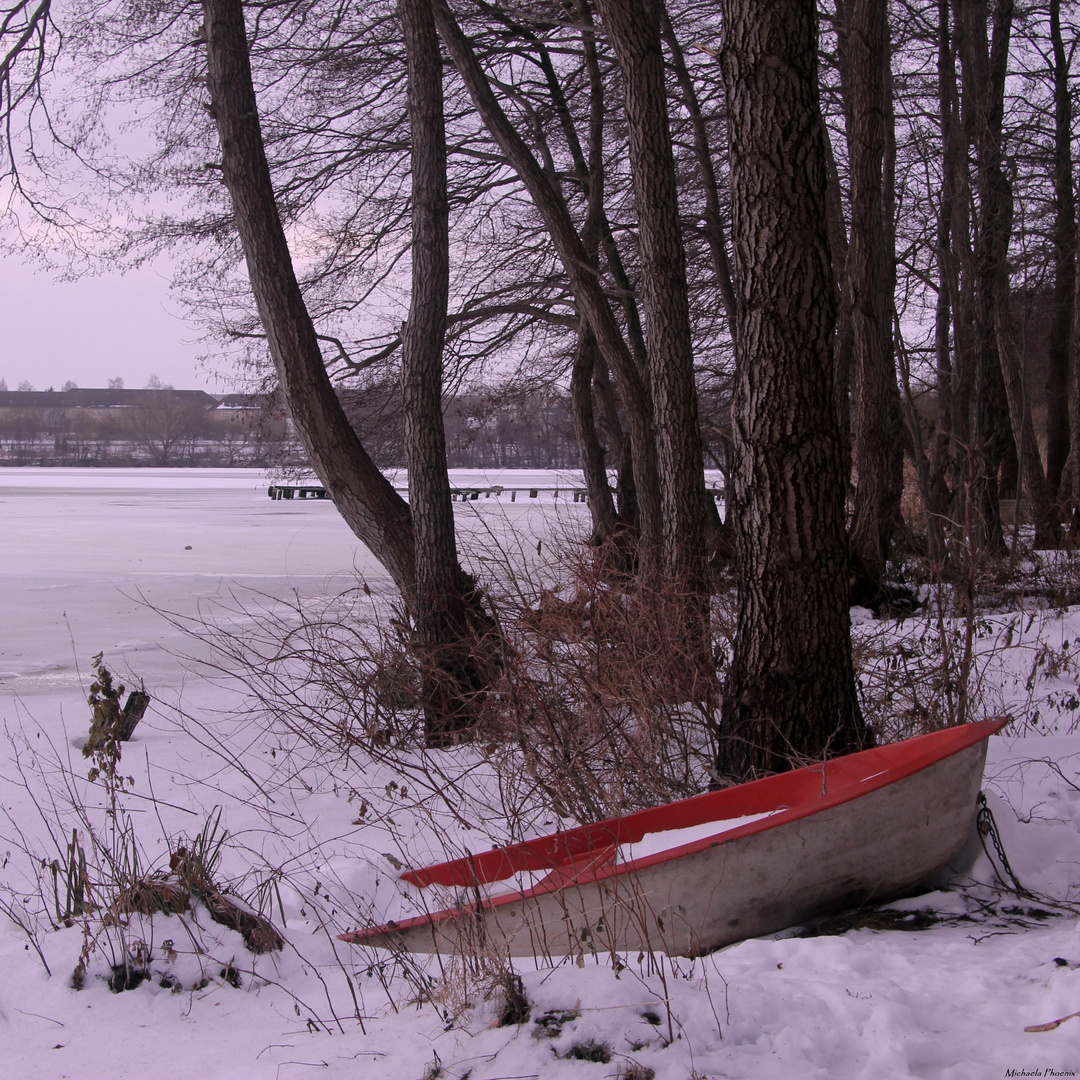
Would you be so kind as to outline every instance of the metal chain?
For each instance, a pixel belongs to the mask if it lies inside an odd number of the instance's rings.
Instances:
[[[1012,883],[1012,890],[1019,896],[1034,900],[1041,899],[1022,885],[1012,868],[1007,857],[993,813],[990,809],[984,793],[980,791],[978,797],[978,809],[976,822],[982,848],[993,865],[994,860],[987,846],[986,840],[988,836],[998,857],[998,861]],[[1003,879],[995,866],[995,872],[1000,880]]]

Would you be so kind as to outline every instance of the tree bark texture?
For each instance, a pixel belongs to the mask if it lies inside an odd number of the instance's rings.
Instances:
[[[699,171],[704,200],[704,235],[708,246],[713,277],[720,294],[733,344],[737,333],[736,303],[721,209],[719,189],[705,118],[693,79],[685,61],[685,55],[664,4],[659,4],[663,39],[669,50],[672,65],[681,93],[681,103],[688,112],[693,131],[695,160]]]
[[[1068,472],[1071,498],[1071,527],[1074,532],[1080,529],[1080,271],[1074,275],[1074,297],[1070,338],[1069,406],[1070,414],[1070,437],[1071,447]],[[1080,246],[1080,229],[1076,238]]]
[[[592,546],[601,546],[616,538],[620,530],[612,491],[608,482],[605,455],[596,427],[592,390],[596,360],[596,345],[591,329],[584,321],[579,329],[570,383],[570,401],[577,439],[581,454],[587,495],[593,527],[589,542]]]
[[[654,427],[648,389],[620,331],[595,270],[563,199],[503,110],[473,50],[445,0],[431,0],[438,31],[483,122],[527,190],[550,235],[569,280],[579,312],[591,326],[600,353],[613,371],[625,409],[634,475],[640,531],[640,551],[643,565],[656,565],[662,549],[662,513]]]
[[[849,247],[839,172],[829,132],[825,131],[825,142],[827,177],[826,199],[827,215],[827,226],[833,270],[839,293],[834,342],[834,393],[844,460],[845,492],[851,486],[851,389],[853,360],[852,309],[850,294],[846,280],[846,266]]]
[[[586,250],[596,254],[599,266],[599,249],[603,250],[608,269],[618,289],[632,355],[643,377],[646,365],[646,350],[637,303],[606,213],[604,143],[606,120],[605,85],[596,47],[596,33],[590,0],[576,0],[576,9],[581,27],[581,38],[589,89],[588,154],[582,179],[588,193],[588,207],[582,235]],[[601,428],[606,436],[610,459],[616,467],[616,504],[620,525],[636,531],[640,529],[631,450],[619,418],[616,398],[607,362],[594,347],[593,381]]]
[[[840,50],[850,167],[851,235],[846,261],[845,286],[850,298],[853,348],[855,457],[857,481],[851,536],[853,570],[873,590],[883,583],[890,543],[899,521],[903,474],[901,414],[892,331],[893,290],[895,277],[891,215],[886,215],[886,191],[883,185],[883,167],[890,138],[890,49],[886,0],[848,0],[843,6]]]
[[[669,129],[659,9],[654,0],[597,0],[623,74],[631,168],[638,219],[650,383],[659,470],[663,524],[663,572],[666,585],[689,598],[709,595],[704,543],[706,493],[694,371],[685,256],[679,210],[674,157]],[[690,604],[705,615],[703,602]]]
[[[402,335],[402,403],[410,504],[415,538],[416,591],[415,652],[420,664],[427,744],[442,745],[473,724],[475,701],[489,683],[489,667],[495,650],[494,627],[483,613],[474,580],[459,567],[452,501],[448,477],[442,407],[442,368],[449,289],[449,223],[441,56],[429,0],[399,0],[408,74],[407,96],[411,144],[412,288],[409,316]]]
[[[1070,423],[1068,393],[1070,362],[1070,340],[1076,276],[1076,218],[1072,155],[1072,107],[1069,83],[1069,64],[1061,27],[1061,0],[1050,0],[1050,19],[1055,105],[1054,184],[1055,195],[1054,248],[1054,291],[1049,340],[1049,355],[1047,439],[1047,479],[1050,495],[1062,503],[1072,502],[1072,493],[1061,490],[1062,475],[1070,450]]]
[[[725,86],[728,95],[736,290],[740,316],[738,377],[733,408],[734,454],[733,501],[738,592],[737,633],[722,722],[717,766],[719,774],[741,778],[860,748],[869,739],[860,718],[852,665],[843,458],[834,394],[833,337],[837,297],[827,232],[825,135],[818,97],[816,4],[811,0],[723,0]]]
[[[1054,546],[1057,541],[1056,511],[1049,492],[1025,390],[1022,361],[1012,325],[1008,257],[1012,223],[1013,201],[1011,186],[1004,169],[1002,143],[1005,86],[1014,7],[1013,0],[994,0],[992,41],[987,40],[987,0],[957,0],[962,24],[961,55],[964,66],[964,89],[973,110],[979,201],[979,222],[976,247],[976,326],[980,347],[976,437],[993,468],[993,440],[999,428],[991,412],[997,379],[1003,381],[1009,419],[1035,521],[1037,546]]]
[[[207,85],[222,152],[222,177],[230,195],[254,297],[287,406],[310,461],[348,525],[390,573],[411,613],[416,611],[415,553],[409,507],[375,466],[345,416],[327,374],[316,333],[299,286],[278,211],[260,129],[241,0],[203,0],[208,61]]]
[[[951,333],[953,313],[958,310],[958,274],[952,249],[959,194],[956,141],[958,132],[956,72],[951,30],[949,0],[938,0],[937,81],[942,160],[942,182],[937,214],[937,235],[936,252],[937,286],[934,341],[938,420],[922,495],[926,509],[929,556],[939,570],[944,570],[948,555],[946,539],[950,514],[959,519],[952,497],[962,471],[957,466],[963,452],[958,440],[956,376],[958,368],[953,364]]]

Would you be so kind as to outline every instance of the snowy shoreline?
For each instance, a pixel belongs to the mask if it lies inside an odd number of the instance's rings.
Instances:
[[[0,1075],[16,1080],[143,1077],[164,1068],[171,1078],[363,1077],[414,1080],[423,1076],[493,1080],[506,1077],[821,1078],[973,1080],[1006,1075],[1071,1075],[1080,1071],[1080,1018],[1041,1034],[1024,1031],[1080,1009],[1080,922],[1040,899],[1075,900],[1080,879],[1080,736],[1075,733],[1080,611],[1029,610],[1004,637],[1006,616],[987,617],[986,641],[996,643],[993,701],[1030,712],[1036,693],[1040,719],[991,740],[985,786],[1011,866],[1033,897],[1012,897],[997,887],[994,868],[974,837],[957,865],[954,887],[895,904],[902,913],[933,909],[942,921],[919,931],[856,929],[837,936],[765,938],[743,942],[702,960],[663,962],[663,979],[648,958],[625,957],[618,973],[603,956],[572,965],[517,967],[531,1012],[526,1024],[498,1028],[496,1000],[457,1001],[452,978],[434,1003],[412,1003],[392,957],[336,944],[331,930],[366,911],[385,913],[406,902],[387,854],[414,861],[440,854],[440,842],[406,798],[385,793],[391,776],[380,767],[317,761],[252,721],[236,685],[195,665],[209,654],[159,613],[229,613],[227,627],[243,633],[252,614],[233,599],[328,601],[361,579],[378,588],[385,578],[326,503],[272,503],[256,470],[48,470],[0,469],[5,555],[2,577],[7,615],[0,636],[0,710],[7,734],[0,757],[0,885],[28,895],[34,871],[21,846],[57,858],[45,821],[67,822],[55,835],[70,838],[73,819],[62,798],[78,793],[101,826],[105,807],[76,745],[88,728],[89,659],[99,650],[125,681],[142,678],[155,701],[122,757],[135,782],[124,803],[147,861],[161,865],[177,835],[195,836],[219,806],[229,837],[221,862],[225,880],[268,882],[268,910],[287,939],[285,952],[252,957],[235,931],[181,914],[134,920],[128,936],[146,944],[154,977],[124,994],[109,991],[104,954],[95,954],[80,992],[69,983],[84,943],[81,921],[55,931],[46,905],[37,938],[51,978],[24,931],[0,913]],[[528,555],[552,529],[573,527],[581,508],[482,502],[455,507],[468,536],[515,535]],[[380,807],[399,823],[390,829],[360,806]],[[459,836],[474,851],[486,844],[482,829]],[[608,1061],[581,1056],[589,1046],[607,1048]]]

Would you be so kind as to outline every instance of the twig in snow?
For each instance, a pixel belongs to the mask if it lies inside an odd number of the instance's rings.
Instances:
[[[1037,1033],[1051,1031],[1057,1028],[1066,1021],[1076,1017],[1080,1017],[1080,1010],[1050,1022],[1040,1024],[1025,1026],[1024,1031],[1030,1033]]]

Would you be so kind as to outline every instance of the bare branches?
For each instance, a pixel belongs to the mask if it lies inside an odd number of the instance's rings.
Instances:
[[[32,122],[25,114],[40,106],[43,80],[53,67],[59,36],[51,17],[51,0],[17,0],[14,4],[0,11],[0,123],[3,133],[3,168],[17,189],[21,187],[19,166],[15,152],[14,128],[16,124]]]

